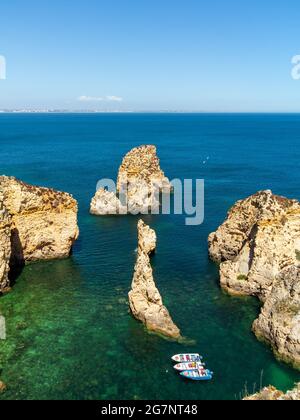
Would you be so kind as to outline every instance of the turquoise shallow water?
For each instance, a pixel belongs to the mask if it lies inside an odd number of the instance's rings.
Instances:
[[[300,379],[300,373],[275,360],[269,348],[255,339],[251,332],[251,325],[261,306],[255,298],[230,298],[219,289],[217,267],[207,258],[207,237],[223,220],[229,207],[237,200],[262,189],[271,188],[275,192],[299,199],[300,115],[142,115],[0,115],[0,172],[18,177],[28,182],[71,192],[78,199],[80,207],[79,220],[81,234],[70,259],[27,266],[18,279],[12,293],[0,299],[0,309],[7,319],[8,340],[0,343],[0,376],[8,385],[8,390],[0,399],[186,399],[238,399],[246,386],[251,392],[256,385],[271,383],[285,391]],[[189,341],[182,345],[147,333],[141,324],[135,321],[128,312],[127,295],[130,286],[135,258],[137,216],[98,218],[89,215],[88,208],[98,180],[104,177],[115,177],[123,155],[134,146],[148,143],[157,145],[163,169],[170,178],[205,178],[205,223],[197,227],[185,227],[183,216],[144,216],[145,221],[156,229],[159,241],[157,253],[153,260],[155,276],[165,302],[176,322]],[[200,351],[215,376],[213,382],[203,384],[183,381],[172,369],[171,355],[183,351]]]

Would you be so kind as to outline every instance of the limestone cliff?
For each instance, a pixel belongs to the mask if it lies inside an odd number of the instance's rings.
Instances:
[[[126,198],[121,202],[115,194],[110,192],[109,194],[102,189],[97,192],[91,203],[91,213],[96,215],[115,214],[124,214],[128,213],[137,214],[148,212],[149,208],[156,211],[159,207],[159,196],[161,192],[170,192],[172,188],[170,181],[164,174],[160,167],[160,163],[157,154],[156,147],[151,145],[146,145],[132,149],[124,158],[118,172],[117,191],[118,195],[126,192]]]
[[[262,391],[251,396],[244,398],[245,401],[295,401],[300,400],[300,384],[298,384],[293,390],[289,391],[285,394],[272,386],[264,388]]]
[[[270,291],[276,277],[283,268],[292,265],[299,265],[300,251],[300,202],[273,195],[271,191],[263,191],[237,203],[230,211],[227,219],[216,232],[209,235],[209,251],[212,259],[219,262],[223,262],[220,267],[221,284],[224,289],[233,294],[243,294],[254,295],[264,300]]]
[[[259,317],[254,323],[253,330],[258,338],[260,338],[270,343],[275,353],[283,360],[293,363],[296,367],[300,367],[300,268],[292,266],[283,270],[278,276],[269,295],[266,300]]]
[[[7,272],[9,258],[11,267],[28,262],[68,257],[73,244],[79,233],[77,222],[77,202],[69,194],[46,188],[31,186],[11,177],[0,176],[0,203],[1,208],[0,225],[0,238],[1,244],[5,242],[7,247],[1,246],[0,266]],[[2,285],[1,290],[8,286],[7,275],[2,276]]]
[[[0,190],[0,292],[5,291],[9,284],[8,276],[9,270],[9,265],[11,254],[11,244],[10,240],[11,234],[11,219],[6,209],[3,204],[3,197]]]
[[[272,346],[276,354],[283,359],[297,365],[300,361],[300,302],[299,283],[300,251],[300,202],[273,195],[271,191],[262,191],[238,203],[230,210],[226,221],[220,226],[218,230],[209,236],[209,252],[212,259],[220,263],[220,276],[221,286],[230,294],[251,295],[256,296],[265,303],[260,319],[254,324],[254,331],[258,337],[267,340]]]
[[[168,311],[164,305],[160,294],[155,284],[153,277],[153,273],[150,260],[150,255],[156,250],[156,235],[155,231],[150,229],[141,219],[138,224],[138,251],[133,280],[132,285],[132,289],[129,294],[130,307],[134,317],[144,323],[148,330],[163,334],[165,336],[177,339],[180,338],[180,331],[172,320]]]

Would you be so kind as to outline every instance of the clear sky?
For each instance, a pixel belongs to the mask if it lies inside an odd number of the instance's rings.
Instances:
[[[300,81],[291,79],[292,57],[300,53],[300,4],[299,0],[136,0],[9,0],[1,2],[0,15],[0,54],[6,58],[6,80],[0,80],[0,108],[54,108],[114,110],[138,110],[233,111],[300,111]]]

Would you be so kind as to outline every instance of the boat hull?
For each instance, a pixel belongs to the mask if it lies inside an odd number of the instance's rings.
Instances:
[[[213,377],[212,372],[208,371],[206,371],[206,375],[201,376],[198,371],[194,371],[184,371],[180,373],[181,376],[187,379],[195,381],[209,381],[213,379]]]
[[[201,366],[202,366],[206,365],[203,363],[197,362],[194,362],[190,363],[179,363],[174,366],[174,369],[178,371],[186,371],[193,370],[197,369],[197,364]]]
[[[202,360],[202,356],[199,355],[201,354],[177,354],[179,355],[174,355],[172,358],[173,361],[179,363],[187,363],[198,362]]]

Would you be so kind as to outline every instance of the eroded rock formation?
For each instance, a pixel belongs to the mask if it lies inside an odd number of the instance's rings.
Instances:
[[[134,317],[144,323],[148,330],[156,332],[175,339],[180,338],[180,331],[172,320],[170,315],[163,303],[162,298],[157,288],[153,277],[153,273],[150,260],[150,256],[156,249],[156,232],[148,226],[141,220],[138,222],[138,251],[133,280],[132,285],[132,289],[129,294],[130,307]]]
[[[118,198],[114,192],[110,192],[102,188],[96,192],[96,193],[91,202],[90,213],[96,215],[116,215],[127,214],[127,207],[122,205],[121,201]]]
[[[0,176],[0,210],[0,239],[1,243],[0,256],[0,278],[1,283],[0,292],[8,286],[8,261],[11,267],[33,261],[63,258],[69,256],[72,246],[79,233],[77,222],[77,202],[69,194],[46,188],[31,186],[11,177]]]
[[[9,264],[11,256],[11,244],[10,240],[11,236],[11,219],[6,209],[3,204],[3,196],[0,189],[0,292],[5,291],[9,284],[8,274],[9,272]]]
[[[261,391],[260,392],[248,397],[244,398],[245,401],[293,401],[300,400],[300,384],[298,384],[293,390],[289,391],[285,394],[282,392],[276,389],[275,387],[271,386],[265,388]]]
[[[276,354],[281,358],[300,366],[300,292],[299,276],[300,264],[300,202],[273,195],[271,191],[262,191],[238,203],[230,210],[226,221],[220,226],[218,230],[209,236],[209,252],[212,259],[220,263],[220,276],[221,286],[228,292],[232,294],[257,296],[264,304],[260,318],[254,324],[254,331],[258,337],[267,341],[271,344]]]
[[[269,342],[272,346],[276,354],[282,359],[292,363],[296,366],[300,367],[300,268],[292,266],[283,270],[278,276],[257,320],[254,322],[253,329],[257,337]]]
[[[170,192],[172,188],[170,181],[164,174],[160,167],[160,163],[157,154],[156,147],[151,145],[145,145],[133,149],[126,155],[119,169],[117,184],[117,195],[123,195],[122,204],[115,194],[101,189],[97,192],[91,203],[91,213],[96,215],[117,214],[125,214],[129,213],[136,214],[148,212],[149,208],[156,211],[159,207],[159,196],[161,192]]]

